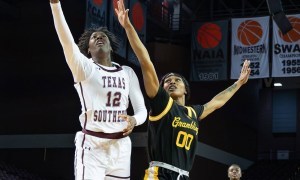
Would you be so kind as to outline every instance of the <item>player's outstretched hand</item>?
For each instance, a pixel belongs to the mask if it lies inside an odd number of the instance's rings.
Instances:
[[[50,3],[58,3],[60,1],[58,0],[50,0]]]
[[[119,115],[119,119],[120,118],[124,119],[128,124],[127,126],[123,131],[123,135],[126,136],[130,134],[133,130],[134,126],[135,128],[136,123],[136,119],[134,117],[127,115]]]
[[[251,70],[249,66],[250,66],[250,62],[249,60],[245,60],[243,64],[243,66],[241,70],[240,76],[238,80],[242,85],[246,83],[248,81]]]
[[[115,10],[116,13],[118,17],[119,22],[123,28],[126,28],[130,23],[129,16],[128,18],[128,13],[129,9],[125,9],[124,0],[118,0],[117,3],[118,5],[116,9]]]

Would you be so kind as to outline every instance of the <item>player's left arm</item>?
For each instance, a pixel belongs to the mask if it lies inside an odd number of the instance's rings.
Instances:
[[[239,79],[232,85],[226,89],[219,93],[214,97],[207,103],[204,106],[203,112],[199,119],[200,120],[204,119],[206,117],[217,109],[221,108],[238,90],[240,87],[248,81],[250,73],[250,69],[249,67],[250,61],[246,60],[245,60],[242,67]]]
[[[146,121],[147,115],[147,110],[145,106],[144,99],[143,95],[140,88],[139,81],[135,73],[132,69],[128,67],[124,67],[125,69],[128,68],[129,80],[130,78],[129,97],[134,111],[134,115],[133,116],[125,115],[120,115],[121,118],[128,122],[128,126],[123,130],[125,136],[131,133],[134,127],[142,124]]]

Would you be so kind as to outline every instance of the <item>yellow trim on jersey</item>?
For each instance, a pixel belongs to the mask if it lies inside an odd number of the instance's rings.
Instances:
[[[191,119],[192,117],[192,111],[196,118],[197,118],[196,112],[195,111],[192,107],[188,106],[185,107],[188,109],[188,115]]]
[[[151,167],[147,169],[145,173],[144,180],[159,180],[158,175],[158,168],[160,167],[154,166],[156,167]],[[148,170],[151,169],[151,171]]]
[[[149,170],[148,168],[145,172],[144,180],[147,180],[149,176]]]
[[[173,100],[170,96],[169,99],[168,103],[166,107],[163,111],[163,112],[156,116],[153,116],[149,115],[149,120],[152,121],[156,121],[160,120],[163,116],[167,114],[171,108],[173,103]]]
[[[192,111],[190,107],[186,107],[188,111],[188,115],[191,119],[192,117]]]

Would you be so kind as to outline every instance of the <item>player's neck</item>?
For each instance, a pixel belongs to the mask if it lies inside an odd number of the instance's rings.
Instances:
[[[178,105],[185,106],[185,102],[184,98],[180,97],[182,98],[178,98],[174,99],[173,97],[174,100]]]
[[[110,57],[103,58],[99,57],[92,57],[93,61],[94,61],[98,64],[102,65],[103,66],[112,67],[113,65]]]

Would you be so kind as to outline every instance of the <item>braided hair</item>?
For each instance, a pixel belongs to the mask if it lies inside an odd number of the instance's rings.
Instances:
[[[105,27],[91,27],[93,28],[86,29],[79,39],[78,46],[80,50],[86,57],[91,58],[91,56],[88,52],[89,45],[89,41],[91,36],[94,32],[102,32],[106,34],[110,42],[113,52],[116,52],[120,46],[118,38]]]

